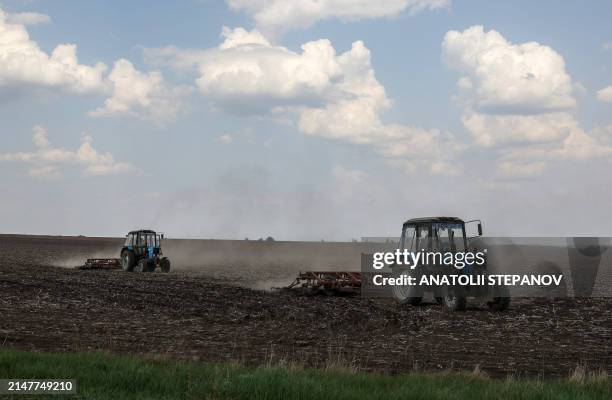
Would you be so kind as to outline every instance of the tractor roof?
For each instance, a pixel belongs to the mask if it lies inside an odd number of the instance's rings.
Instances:
[[[131,231],[127,234],[135,234],[140,233],[151,234],[155,234],[156,232],[152,230],[140,229],[142,230],[137,230]]]
[[[432,222],[447,222],[464,223],[464,221],[459,218],[455,217],[446,217],[441,216],[437,217],[423,217],[410,219],[406,221],[403,225],[413,225],[424,224]]]

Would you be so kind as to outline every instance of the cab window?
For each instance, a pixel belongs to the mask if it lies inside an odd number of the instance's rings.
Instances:
[[[460,251],[465,251],[463,229],[463,225],[458,223],[436,223],[432,225],[433,235],[437,242],[438,250],[445,252],[449,251],[453,252]]]
[[[431,250],[431,240],[429,226],[427,225],[417,226],[417,237],[418,241],[416,251],[423,250]]]

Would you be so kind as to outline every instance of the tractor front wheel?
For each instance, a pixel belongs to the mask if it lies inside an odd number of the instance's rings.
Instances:
[[[449,312],[461,311],[465,310],[467,301],[465,297],[458,296],[457,294],[449,294],[445,296],[443,300],[444,306]]]
[[[509,307],[510,303],[510,298],[508,297],[496,297],[491,301],[487,303],[488,306],[491,311],[503,311],[507,309]]]
[[[137,264],[134,268],[134,272],[147,272],[148,270],[148,266],[145,260],[144,259],[140,259]]]
[[[493,300],[486,303],[491,311],[504,311],[509,307],[510,303],[510,294],[509,290],[507,286],[501,286],[496,288],[495,289]]]
[[[134,269],[136,262],[134,254],[130,251],[126,250],[122,253],[121,258],[121,265],[123,270],[128,272],[132,272]]]
[[[160,268],[162,272],[166,273],[170,272],[170,266],[171,268],[170,260],[166,257],[165,257],[160,260]]]

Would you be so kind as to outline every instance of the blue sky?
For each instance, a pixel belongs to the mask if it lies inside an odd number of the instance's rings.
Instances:
[[[165,2],[145,1],[3,1],[0,5],[3,15],[0,25],[0,179],[5,190],[0,200],[1,232],[13,233],[117,235],[136,227],[154,227],[177,237],[310,239],[343,240],[365,236],[397,234],[404,218],[445,214],[484,219],[487,232],[494,235],[609,235],[611,191],[607,182],[612,159],[612,30],[609,23],[612,12],[610,2],[504,2],[432,0],[346,1],[303,1],[247,0]],[[75,53],[63,44],[76,44]]]

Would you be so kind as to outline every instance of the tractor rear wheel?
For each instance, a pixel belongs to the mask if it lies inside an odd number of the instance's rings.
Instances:
[[[443,298],[444,307],[450,312],[461,311],[465,310],[467,301],[465,297],[458,296],[455,294],[450,294],[450,293]]]
[[[413,306],[419,306],[422,302],[422,290],[419,288],[411,286],[395,285],[392,288],[393,298],[400,304],[409,304]]]
[[[160,261],[160,267],[162,272],[166,273],[170,272],[170,270],[171,266],[170,261],[167,257],[163,257]]]
[[[421,287],[408,285],[393,285],[392,290],[392,294],[395,300],[400,304],[409,304],[413,306],[417,306],[421,304],[423,296],[423,291]],[[410,277],[411,272],[406,269],[398,269],[392,272],[395,278]]]
[[[132,272],[134,269],[136,262],[134,254],[130,251],[129,250],[125,250],[121,255],[121,265],[123,270],[128,272]]]

